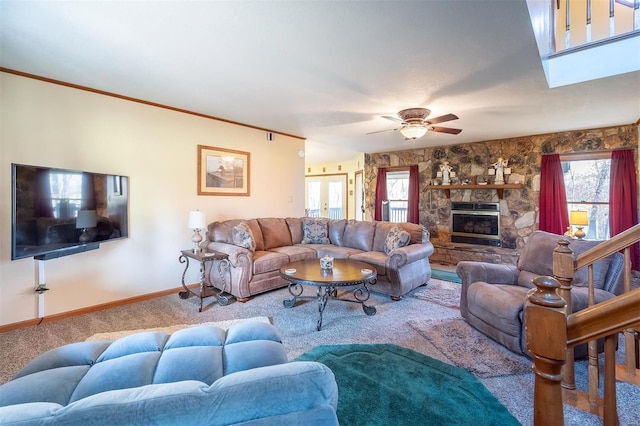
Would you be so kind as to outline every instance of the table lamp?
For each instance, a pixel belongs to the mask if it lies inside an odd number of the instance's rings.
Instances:
[[[79,238],[79,243],[85,244],[91,241],[91,237],[88,233],[86,229],[96,227],[97,223],[97,216],[95,210],[80,210],[77,215],[76,226],[77,229],[81,229],[83,230]]]
[[[200,244],[204,238],[200,234],[200,229],[205,229],[207,225],[205,216],[204,212],[198,211],[191,211],[189,214],[188,227],[194,231],[192,238],[193,244],[194,242],[193,253],[198,253],[202,250]]]
[[[570,224],[576,226],[577,230],[572,235],[578,239],[583,239],[586,235],[584,231],[583,232],[583,227],[588,225],[588,216],[586,211],[570,211],[570,216],[569,220]]]

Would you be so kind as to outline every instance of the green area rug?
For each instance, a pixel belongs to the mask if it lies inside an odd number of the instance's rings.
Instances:
[[[458,276],[456,272],[436,269],[432,269],[432,278],[438,279],[440,280],[458,283],[460,284],[462,282],[460,277]]]
[[[341,426],[386,425],[497,425],[519,425],[519,423],[499,401],[475,378],[465,370],[439,361],[409,349],[390,344],[351,344],[347,345],[326,345],[316,347],[295,359],[301,361],[317,361],[326,365],[334,372],[339,392],[337,415]]]

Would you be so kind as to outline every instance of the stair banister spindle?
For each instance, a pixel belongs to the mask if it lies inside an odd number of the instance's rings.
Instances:
[[[565,48],[569,48],[571,47],[570,36],[570,0],[566,0],[565,4],[566,4],[565,26]]]
[[[634,5],[633,22],[633,26],[634,30],[640,30],[640,0],[634,0]]]
[[[591,4],[591,0],[587,0],[586,5],[586,41],[591,43],[592,39],[592,29],[591,8],[592,10]]]
[[[614,13],[615,5],[615,0],[609,0],[609,36],[612,37],[615,35],[615,11]]]
[[[589,400],[591,404],[598,405],[599,370],[600,368],[599,364],[597,342],[595,339],[588,342],[588,367],[589,389]],[[593,269],[594,263],[588,265],[588,307],[595,305],[595,291],[593,279]]]

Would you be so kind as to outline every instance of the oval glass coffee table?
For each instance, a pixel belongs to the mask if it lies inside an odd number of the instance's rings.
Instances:
[[[317,324],[317,331],[321,330],[323,312],[329,298],[342,301],[361,304],[365,315],[372,316],[376,314],[376,308],[365,304],[371,295],[368,285],[374,285],[377,280],[377,273],[375,267],[367,263],[345,259],[334,259],[332,269],[321,269],[319,258],[297,261],[284,265],[280,270],[280,275],[289,282],[288,289],[293,298],[283,300],[285,308],[293,308],[298,298],[306,298],[302,295],[304,286],[317,286],[317,297],[319,316]],[[352,287],[353,299],[338,297],[337,287]]]

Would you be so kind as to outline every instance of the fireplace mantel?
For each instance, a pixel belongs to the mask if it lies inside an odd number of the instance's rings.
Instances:
[[[495,189],[499,198],[502,199],[503,197],[503,189],[520,189],[524,188],[524,183],[518,183],[516,184],[504,184],[500,185],[492,184],[483,185],[473,184],[444,185],[427,185],[427,189],[432,189],[443,190],[447,198],[450,198],[450,190],[478,190]]]

